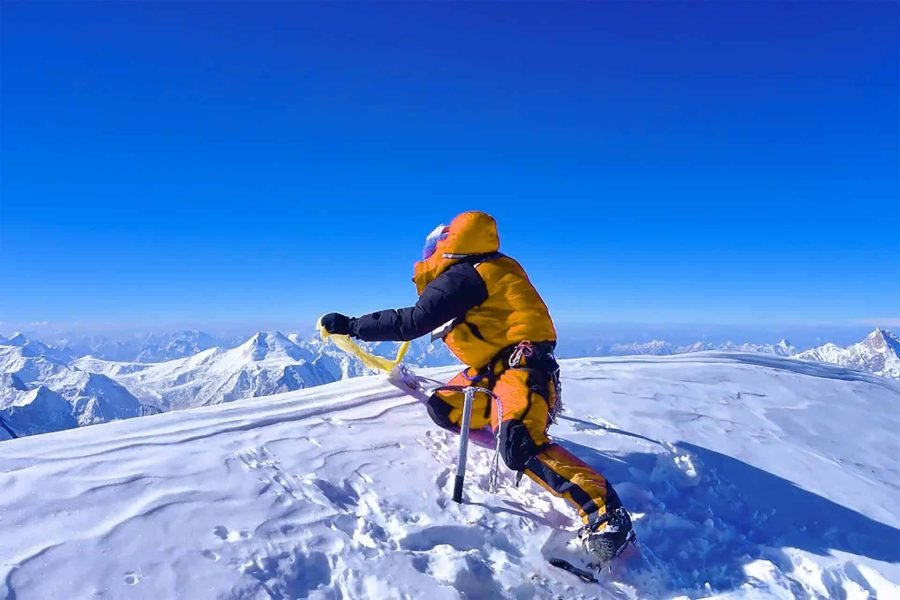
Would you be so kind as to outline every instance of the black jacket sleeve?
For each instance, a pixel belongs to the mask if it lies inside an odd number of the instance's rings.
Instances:
[[[484,302],[488,295],[487,288],[482,278],[473,265],[468,263],[457,263],[436,278],[424,289],[415,306],[406,308],[379,311],[351,320],[352,334],[365,341],[405,341],[421,337],[447,322],[465,315],[467,311]]]

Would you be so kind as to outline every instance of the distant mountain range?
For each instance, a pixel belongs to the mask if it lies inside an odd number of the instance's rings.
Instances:
[[[148,343],[119,343],[100,338],[97,349],[104,353],[133,352],[132,360],[113,361],[89,355],[72,358],[74,345],[51,346],[18,334],[0,340],[0,416],[11,430],[22,436],[79,426],[298,390],[369,373],[360,362],[317,338],[309,339],[297,334],[285,335],[279,332],[258,332],[236,347],[211,347],[183,357],[177,357],[189,350],[207,344],[212,337],[200,332],[184,332],[167,339],[160,336]],[[443,345],[419,341],[412,343],[406,362],[415,367],[438,366],[456,363],[455,359]],[[396,353],[396,343],[364,344],[375,353]],[[156,362],[141,362],[140,357],[173,357]],[[9,437],[0,426],[0,440]]]
[[[614,344],[604,348],[598,348],[598,354],[615,356],[626,355],[653,355],[658,356],[707,351],[719,351],[761,353],[804,360],[834,364],[890,378],[900,379],[900,338],[891,332],[881,328],[873,330],[863,341],[844,347],[831,343],[801,351],[786,340],[782,340],[776,344],[740,344],[729,342],[718,344],[699,342],[689,345],[675,346],[660,340],[653,340],[649,342],[626,344]]]
[[[155,363],[117,362],[85,357],[76,360],[72,363],[79,369],[102,373],[122,383],[145,403],[164,411],[183,409],[290,391],[337,381],[343,378],[342,366],[326,354],[318,354],[296,344],[280,332],[259,332],[239,346],[231,349],[212,348],[188,357]]]
[[[229,347],[236,345],[242,340],[225,337],[217,337],[201,331],[187,330],[168,334],[153,333],[111,336],[101,335],[66,335],[53,340],[51,344],[57,355],[72,359],[84,356],[91,356],[105,360],[148,363],[187,357],[208,349],[220,346]]]
[[[213,345],[220,340],[197,330],[167,335],[153,335],[118,341],[100,337],[65,341],[51,345],[16,334],[9,338],[0,337],[0,418],[20,436],[145,415],[303,389],[369,373],[358,361],[317,338],[293,333],[259,332],[235,346]],[[593,355],[668,355],[707,351],[752,352],[835,364],[900,380],[900,339],[886,330],[876,329],[862,341],[845,348],[829,344],[801,351],[784,339],[775,344],[698,343],[677,346],[662,340],[594,347]],[[416,368],[450,365],[457,362],[444,345],[420,340],[413,343],[405,361]],[[392,343],[372,343],[363,345],[378,354],[393,355],[397,346]],[[0,440],[9,437],[0,426]]]
[[[755,344],[745,343],[739,344],[731,342],[716,344],[705,342],[696,342],[692,344],[676,346],[662,340],[653,340],[645,343],[616,344],[598,348],[598,355],[618,356],[637,355],[651,355],[660,356],[708,351],[722,351],[760,353],[788,357],[792,356],[799,351],[786,340],[782,340],[776,344]]]

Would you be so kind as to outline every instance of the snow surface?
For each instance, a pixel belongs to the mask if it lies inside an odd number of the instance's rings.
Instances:
[[[552,431],[557,439],[608,475],[634,516],[643,552],[599,585],[585,584],[545,563],[539,550],[557,529],[577,526],[568,507],[525,479],[517,489],[506,471],[496,495],[486,491],[492,450],[471,447],[465,505],[449,501],[457,438],[431,424],[421,404],[380,377],[358,378],[301,391],[3,442],[0,473],[0,599],[91,598],[450,598],[737,597],[900,598],[900,516],[897,509],[900,412],[900,383],[836,367],[750,354],[696,354],[662,358],[563,360],[564,397],[568,411]],[[443,381],[454,369],[436,369],[423,374]]]

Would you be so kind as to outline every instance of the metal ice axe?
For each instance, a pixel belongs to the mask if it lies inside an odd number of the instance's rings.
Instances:
[[[464,392],[464,404],[460,431],[459,454],[452,498],[453,502],[462,503],[462,493],[465,476],[472,409],[475,393],[484,393],[492,400],[496,398],[491,390],[482,387],[466,386],[441,386],[442,390],[460,391]]]

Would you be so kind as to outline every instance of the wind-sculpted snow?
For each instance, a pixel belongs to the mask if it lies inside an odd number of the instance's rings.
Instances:
[[[841,368],[750,355],[706,354],[664,358],[594,359],[563,361],[564,395],[568,410],[552,432],[561,442],[607,474],[634,515],[643,553],[597,585],[584,584],[545,563],[540,547],[555,531],[576,526],[568,507],[525,480],[516,488],[512,474],[504,472],[497,494],[487,492],[492,450],[471,447],[465,505],[449,501],[457,437],[432,425],[420,403],[378,377],[359,378],[297,392],[5,442],[0,465],[0,598],[20,600],[51,598],[588,598],[733,597],[900,598],[900,518],[897,514],[900,384]],[[424,373],[441,381],[453,368]]]

